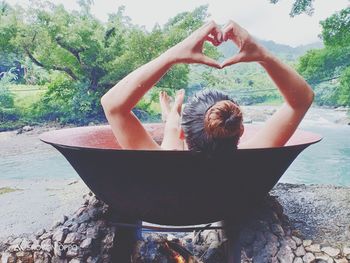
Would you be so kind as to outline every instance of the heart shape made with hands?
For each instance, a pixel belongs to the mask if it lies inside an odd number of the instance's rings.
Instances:
[[[206,56],[201,52],[202,57],[200,62],[207,65],[221,69],[225,67],[239,62],[243,62],[258,61],[261,55],[261,48],[259,48],[256,42],[249,34],[244,28],[240,27],[237,23],[230,21],[222,30],[214,23],[216,22],[211,22],[198,29],[199,38],[202,38],[202,49],[205,41],[209,42],[215,46],[218,46],[227,41],[231,41],[239,48],[239,52],[228,58],[224,60],[221,64],[213,59]]]

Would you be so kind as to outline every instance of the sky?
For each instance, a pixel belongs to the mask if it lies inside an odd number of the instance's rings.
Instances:
[[[312,17],[304,14],[292,18],[288,15],[292,6],[293,0],[282,0],[277,4],[271,4],[269,0],[166,0],[94,0],[94,4],[92,8],[92,12],[95,16],[103,21],[107,20],[108,14],[116,12],[119,6],[123,5],[126,7],[125,11],[125,15],[131,17],[133,23],[143,25],[150,31],[156,23],[163,25],[170,18],[183,11],[191,11],[198,6],[208,4],[208,11],[211,15],[210,19],[223,26],[230,18],[246,28],[253,35],[258,38],[266,40],[272,40],[278,43],[285,44],[292,46],[303,45],[315,42],[320,40],[318,36],[321,32],[321,27],[318,23],[334,13],[350,5],[350,0],[315,0],[314,5],[315,11]],[[78,4],[73,0],[56,0],[50,2],[61,3],[69,10],[78,9]],[[9,3],[17,3],[21,5],[28,5],[29,0],[8,0]]]

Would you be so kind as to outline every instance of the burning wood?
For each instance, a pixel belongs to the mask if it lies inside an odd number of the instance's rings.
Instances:
[[[178,239],[176,239],[169,241],[165,237],[156,235],[152,235],[142,241],[140,241],[133,256],[133,262],[138,263],[158,262],[179,263],[203,263],[191,252],[182,245]]]
[[[178,243],[180,242],[169,241],[165,241],[165,246],[172,255],[170,256],[175,260],[174,263],[201,263],[194,255],[180,244]]]

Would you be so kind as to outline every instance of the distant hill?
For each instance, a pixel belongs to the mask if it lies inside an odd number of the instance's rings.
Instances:
[[[264,40],[258,39],[259,44],[260,43],[270,51],[274,54],[283,59],[285,59],[291,61],[295,60],[299,57],[305,54],[308,50],[313,49],[321,48],[323,47],[323,43],[321,42],[317,42],[306,45],[301,45],[296,47],[292,47],[288,45],[276,43],[276,42],[269,40]],[[218,49],[223,53],[224,57],[229,57],[231,56],[238,51],[237,47],[231,42],[228,41],[219,46]]]

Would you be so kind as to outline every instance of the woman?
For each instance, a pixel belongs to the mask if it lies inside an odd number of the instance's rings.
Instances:
[[[258,148],[283,146],[293,134],[313,101],[314,94],[311,88],[301,76],[287,65],[281,62],[253,39],[247,31],[231,20],[222,30],[212,21],[202,26],[185,39],[155,59],[139,68],[127,76],[106,93],[101,99],[102,106],[115,136],[122,147],[126,149],[173,150],[192,150],[207,151],[241,148]],[[239,62],[258,62],[266,71],[273,80],[284,99],[285,103],[264,125],[251,139],[238,144],[244,129],[242,122],[242,114],[238,105],[226,95],[217,91],[204,91],[196,94],[192,100],[186,104],[182,113],[182,105],[184,98],[184,90],[178,91],[172,106],[169,105],[170,98],[165,92],[160,92],[160,100],[163,117],[166,121],[162,145],[158,145],[144,128],[139,120],[131,111],[148,90],[154,86],[160,79],[175,63],[199,63],[220,69]],[[217,46],[228,40],[233,41],[241,49],[239,53],[220,64],[202,53],[204,41],[208,41]]]

